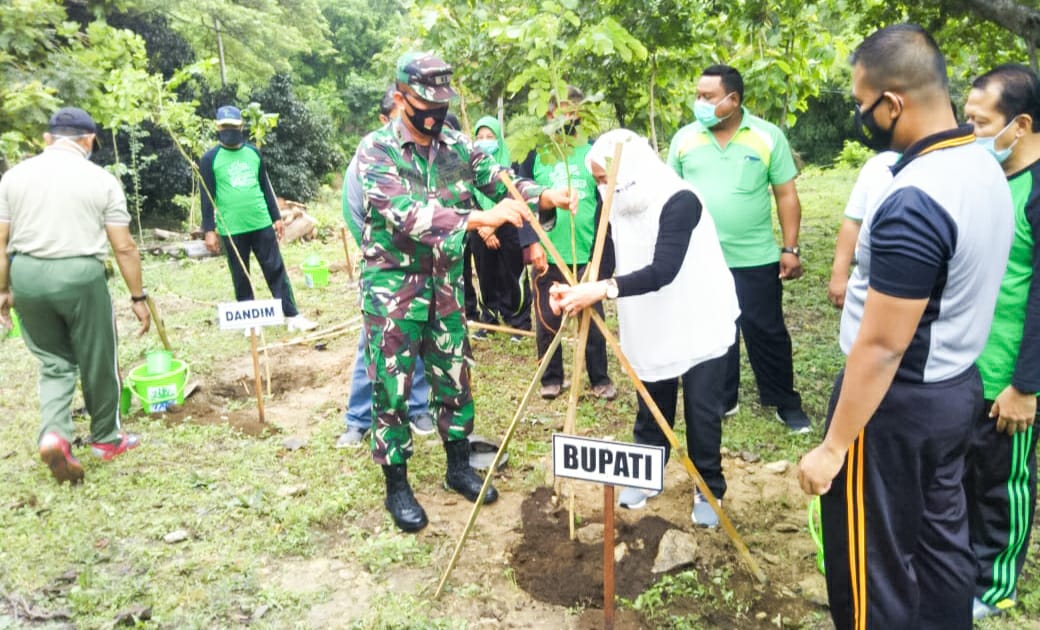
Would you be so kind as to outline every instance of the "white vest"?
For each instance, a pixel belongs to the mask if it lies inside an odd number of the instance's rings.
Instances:
[[[637,296],[619,298],[617,305],[622,349],[642,381],[652,382],[679,377],[697,364],[724,355],[736,338],[735,322],[739,312],[733,277],[725,262],[711,215],[705,207],[691,237],[691,241],[679,272],[671,283],[657,291]],[[612,212],[611,221],[616,260],[616,275],[621,276],[638,270],[652,263],[662,207],[655,204],[645,212],[633,213]]]

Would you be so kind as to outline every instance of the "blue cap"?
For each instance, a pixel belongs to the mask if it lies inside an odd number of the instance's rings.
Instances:
[[[88,113],[81,109],[74,107],[65,107],[56,111],[51,117],[49,121],[49,129],[52,131],[56,129],[73,129],[84,132],[85,134],[96,133],[96,124]]]
[[[216,114],[216,125],[239,125],[243,124],[243,120],[241,112],[237,107],[230,105],[226,105],[218,108]]]

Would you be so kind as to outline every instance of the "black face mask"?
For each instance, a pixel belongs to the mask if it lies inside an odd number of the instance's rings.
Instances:
[[[563,128],[565,133],[570,136],[575,136],[581,121],[579,117],[578,119],[573,119],[566,122]]]
[[[221,144],[228,147],[238,147],[244,143],[244,131],[241,129],[223,129],[218,131],[218,139]]]
[[[898,121],[898,117],[893,121],[891,127],[887,130],[881,129],[874,118],[874,111],[884,98],[883,92],[874,103],[864,110],[857,107],[855,111],[855,128],[859,141],[872,150],[879,152],[891,149],[895,126]]]
[[[420,109],[415,106],[408,97],[405,97],[411,111],[405,110],[405,115],[413,127],[422,132],[432,137],[438,136],[443,128],[449,107],[446,105],[428,109]]]

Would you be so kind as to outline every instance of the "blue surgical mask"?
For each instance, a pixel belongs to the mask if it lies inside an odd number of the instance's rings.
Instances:
[[[474,146],[489,156],[494,156],[497,152],[499,148],[499,142],[494,139],[482,139],[474,142]]]
[[[1015,122],[1013,118],[1005,127],[995,135],[990,137],[976,137],[975,142],[987,150],[999,163],[1003,164],[1011,154],[1014,147],[1017,144],[1018,138],[1010,145],[1004,149],[998,150],[995,147],[996,139],[1000,136]]]
[[[711,103],[701,99],[697,100],[694,105],[694,114],[696,119],[706,128],[712,128],[732,115],[732,112],[724,118],[719,118],[716,113],[716,107],[731,95],[727,94],[717,103]]]

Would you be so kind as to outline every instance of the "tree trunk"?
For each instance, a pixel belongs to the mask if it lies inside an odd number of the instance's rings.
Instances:
[[[1040,10],[1021,2],[1010,0],[939,0],[932,4],[951,6],[963,9],[1000,26],[1032,43],[1031,50],[1040,42]],[[1036,69],[1035,59],[1031,59],[1034,69]]]
[[[214,26],[216,34],[217,46],[218,50],[219,66],[220,75],[222,88],[227,88],[226,69],[223,43],[220,23],[218,18],[214,17]]]

